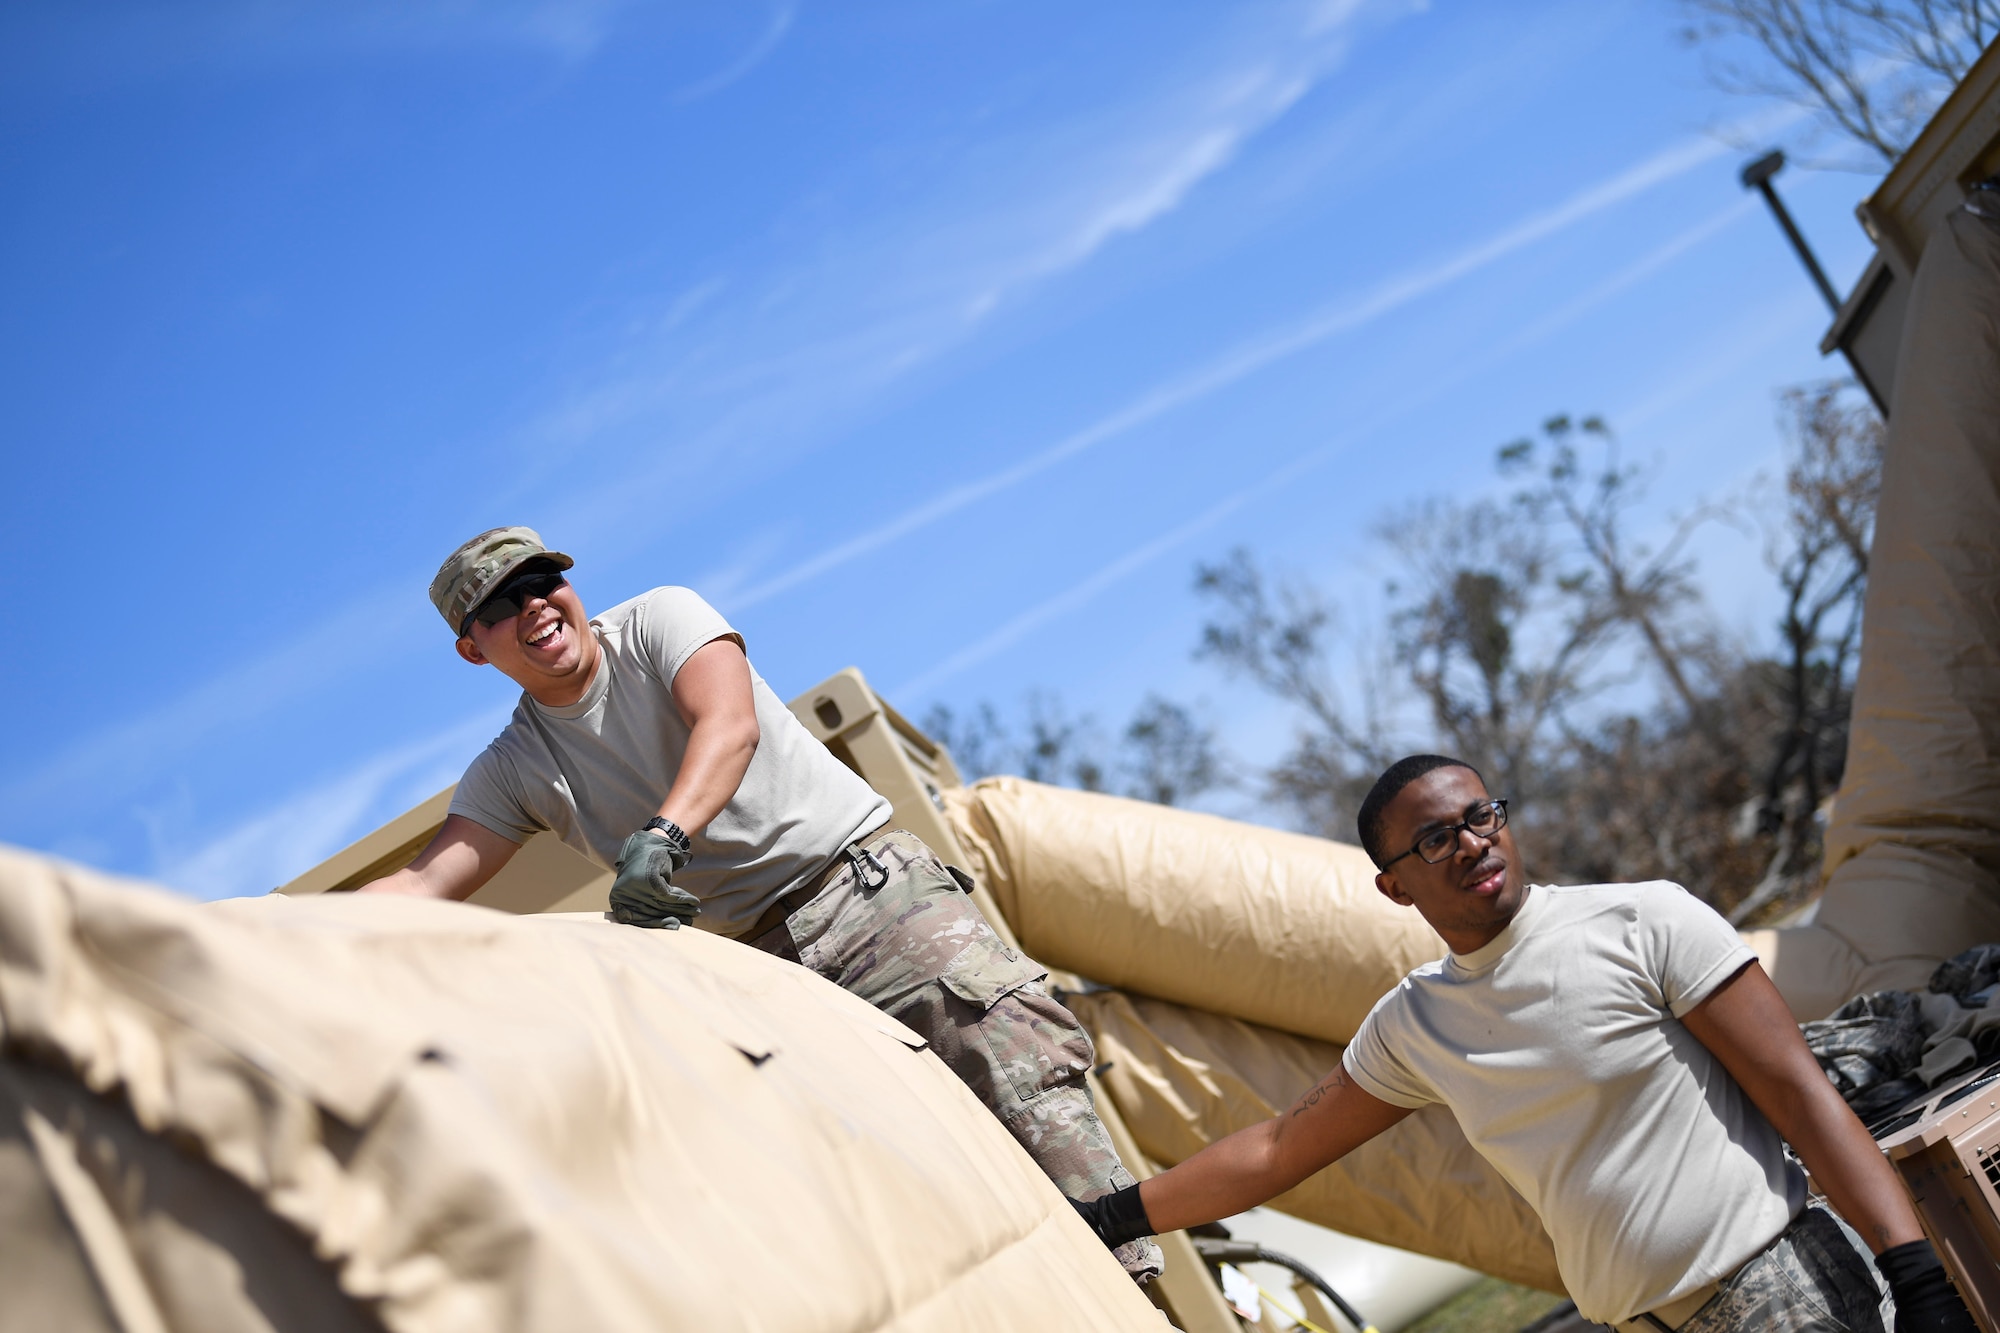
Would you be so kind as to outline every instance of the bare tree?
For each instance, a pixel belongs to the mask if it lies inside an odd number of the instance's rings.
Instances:
[[[1132,780],[1127,794],[1163,805],[1178,805],[1228,782],[1213,730],[1200,724],[1188,708],[1155,695],[1148,695],[1126,727],[1124,736],[1128,767]]]
[[[1389,590],[1401,602],[1389,620],[1396,658],[1427,707],[1436,733],[1449,748],[1512,792],[1532,789],[1552,728],[1597,687],[1595,667],[1616,623],[1580,594],[1580,581],[1564,576],[1554,560],[1548,526],[1519,495],[1512,502],[1427,503],[1394,517],[1380,527],[1407,572]]]
[[[1311,588],[1273,587],[1245,552],[1198,572],[1197,587],[1216,603],[1197,650],[1298,708],[1295,745],[1265,774],[1266,791],[1320,831],[1351,838],[1351,813],[1377,773],[1403,751],[1442,748],[1480,766],[1493,785],[1517,800],[1517,829],[1539,876],[1579,882],[1671,877],[1742,919],[1784,901],[1809,882],[1819,854],[1816,809],[1839,775],[1879,454],[1879,424],[1846,386],[1828,384],[1789,394],[1784,415],[1791,433],[1783,502],[1771,516],[1767,557],[1786,600],[1775,653],[1749,656],[1719,634],[1695,590],[1687,547],[1693,533],[1725,508],[1705,505],[1667,525],[1654,546],[1634,535],[1647,526],[1644,475],[1621,458],[1613,434],[1597,419],[1550,418],[1538,436],[1500,450],[1501,490],[1468,504],[1421,503],[1390,517],[1378,530],[1399,561],[1385,633],[1405,696],[1421,706],[1423,722],[1388,728],[1378,692],[1364,714],[1344,708],[1328,659],[1334,613]]]
[[[1195,586],[1214,608],[1202,631],[1196,656],[1217,662],[1230,674],[1243,677],[1298,709],[1292,749],[1263,775],[1266,797],[1291,810],[1305,827],[1342,840],[1353,837],[1353,817],[1374,776],[1397,756],[1378,709],[1366,698],[1359,721],[1351,718],[1336,686],[1328,649],[1334,619],[1331,607],[1315,590],[1292,583],[1273,587],[1246,550],[1238,549],[1220,564],[1197,566]]]
[[[1515,495],[1515,501],[1537,524],[1552,524],[1568,530],[1570,548],[1549,558],[1568,557],[1557,581],[1575,600],[1574,620],[1594,630],[1620,625],[1636,633],[1689,719],[1710,734],[1719,734],[1705,712],[1699,672],[1713,669],[1714,645],[1704,634],[1690,633],[1680,614],[1697,600],[1691,580],[1692,565],[1682,555],[1690,538],[1718,512],[1705,505],[1678,520],[1657,552],[1632,539],[1633,512],[1644,500],[1645,482],[1640,469],[1621,458],[1616,439],[1600,417],[1590,416],[1577,423],[1566,414],[1545,421],[1542,442],[1523,437],[1499,450],[1501,472],[1534,475],[1534,481]],[[1589,465],[1579,451],[1579,442],[1598,449],[1600,461]]]
[[[1776,843],[1764,874],[1731,915],[1740,922],[1797,893],[1815,880],[1820,856],[1820,804],[1839,781],[1844,760],[1874,512],[1879,493],[1883,424],[1869,405],[1856,399],[1851,381],[1833,381],[1790,390],[1783,401],[1789,443],[1781,521],[1767,542],[1767,558],[1786,600],[1780,622],[1781,656],[1770,665],[1780,709],[1755,813],[1757,831]]]
[[[1011,736],[993,704],[983,700],[962,717],[947,704],[937,703],[922,717],[921,728],[930,736],[948,747],[959,772],[970,780],[1007,770],[1013,764]]]
[[[1015,773],[1030,780],[1092,791],[1120,790],[1136,798],[1174,806],[1231,783],[1230,768],[1212,728],[1201,723],[1189,707],[1149,694],[1125,727],[1116,754],[1112,754],[1091,714],[1071,716],[1055,693],[1033,689],[1025,697],[1017,729],[990,702],[980,702],[963,719],[947,705],[937,704],[924,716],[923,729],[950,748],[962,774],[971,779],[1001,773]]]
[[[1897,161],[1930,115],[2000,30],[2000,0],[1681,0],[1690,20],[1683,35],[1706,49],[1711,80],[1728,92],[1779,98],[1810,110],[1825,125],[1865,151],[1869,169],[1880,170]]]

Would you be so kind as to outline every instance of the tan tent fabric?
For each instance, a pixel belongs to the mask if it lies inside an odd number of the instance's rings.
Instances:
[[[1865,604],[1865,631],[1846,770],[1827,835],[1828,882],[1813,928],[1763,934],[1759,941],[1768,967],[1800,1017],[1818,1017],[1855,992],[1922,985],[1937,962],[1975,943],[2000,939],[2000,224],[1959,209],[1934,231],[1917,269],[1903,336]]]
[[[0,1060],[0,1156],[34,1169],[0,1186],[0,1193],[33,1207],[35,1215],[0,1223],[0,1330],[119,1330],[124,1333],[188,1329],[211,1333],[382,1333],[381,1324],[340,1290],[335,1271],[317,1258],[303,1234],[272,1217],[254,1193],[218,1168],[141,1129],[121,1101],[92,1094],[65,1072]]]
[[[1272,1116],[1287,1107],[1339,1061],[1340,1046],[1155,1000],[1108,991],[1067,997],[1098,1043],[1103,1083],[1146,1155],[1163,1164],[1176,1164],[1220,1137]],[[1508,1280],[1562,1292],[1551,1243],[1531,1208],[1466,1141],[1448,1110],[1434,1106],[1415,1114],[1272,1203],[1282,1211],[1348,1234],[1466,1265]]]
[[[236,1209],[251,1200],[291,1226],[345,1293],[394,1333],[769,1328],[824,1330],[1159,1329],[1161,1319],[1004,1130],[906,1029],[804,970],[700,931],[644,932],[584,916],[517,917],[464,905],[348,895],[199,904],[0,847],[0,1182],[0,1216],[36,1221],[51,1254],[53,1164],[72,1229],[98,1181],[100,1242],[86,1258],[139,1272],[160,1327],[194,1333],[192,1283],[230,1280],[227,1245],[154,1240],[205,1207],[226,1212],[227,1188],[169,1175],[155,1146],[117,1125],[119,1116],[240,1183]],[[76,1264],[52,1261],[34,1299],[76,1299]],[[77,1310],[74,1327],[103,1327],[102,1311]],[[23,1167],[30,1138],[40,1175]]]
[[[1391,904],[1373,887],[1374,867],[1359,848],[1181,810],[1007,778],[993,778],[943,794],[953,831],[1024,946],[1038,960],[1117,987],[1323,1039],[1347,1042],[1371,1006],[1412,967],[1443,956],[1446,947],[1415,911]]]

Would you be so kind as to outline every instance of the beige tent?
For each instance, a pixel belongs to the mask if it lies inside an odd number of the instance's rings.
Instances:
[[[2000,939],[2000,194],[1986,192],[1985,217],[1962,208],[1946,215],[1932,233],[1918,263],[1903,332],[1865,607],[1865,634],[1845,776],[1827,835],[1828,881],[1812,925],[1753,934],[1753,942],[1800,1018],[1821,1017],[1852,994],[1883,988],[1921,988],[1938,962],[1975,943]]]
[[[1372,1005],[1414,966],[1443,957],[1445,945],[1416,912],[1387,902],[1374,887],[1375,869],[1360,848],[1202,814],[1002,777],[945,793],[946,814],[973,875],[986,885],[1024,947],[1045,964],[1078,972],[1091,980],[1329,1041],[1347,1042]]]
[[[764,1328],[795,1330],[1159,1329],[1160,1317],[1001,1126],[908,1030],[805,970],[698,931],[631,931],[592,915],[516,916],[443,903],[346,895],[201,904],[4,848],[0,852],[0,1326],[212,1333],[389,1328],[397,1333]]]

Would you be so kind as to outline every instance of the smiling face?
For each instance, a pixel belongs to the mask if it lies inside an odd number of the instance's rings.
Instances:
[[[1461,829],[1452,856],[1438,864],[1428,864],[1418,855],[1403,856],[1375,877],[1378,889],[1393,901],[1416,908],[1456,954],[1469,953],[1494,939],[1519,911],[1527,893],[1510,827],[1502,827],[1489,839]],[[1383,847],[1387,856],[1396,856],[1432,830],[1460,823],[1471,805],[1490,798],[1478,774],[1463,767],[1442,767],[1425,774],[1402,788],[1383,813]]]
[[[587,614],[574,588],[565,582],[544,598],[528,596],[519,615],[490,626],[473,619],[466,635],[457,641],[459,656],[476,665],[492,664],[545,706],[560,707],[576,702],[586,691],[597,667],[600,648],[590,629]]]

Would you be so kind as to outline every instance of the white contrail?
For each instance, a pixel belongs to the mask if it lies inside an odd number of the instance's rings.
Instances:
[[[737,613],[925,527],[976,502],[1011,487],[1089,449],[1341,333],[1352,331],[1488,266],[1498,260],[1708,162],[1729,150],[1720,141],[1704,138],[1675,145],[1439,264],[1393,280],[1357,302],[1333,307],[1288,330],[1248,342],[1189,375],[1157,387],[1117,411],[1016,464],[944,492],[885,523],[815,555],[730,599],[729,610]]]
[[[1253,485],[1229,495],[1191,519],[1125,553],[1080,582],[1028,609],[997,629],[889,692],[907,707],[947,679],[999,653],[1046,622],[1081,607],[1104,590],[1217,523],[1259,496],[1282,488],[1335,457],[1343,449],[1491,365],[1558,330],[1716,234],[1745,215],[1755,200],[1739,201],[1681,233],[1482,355],[1461,362],[1452,373],[1431,382],[1425,392],[1375,414],[1339,439],[1311,449]]]
[[[1339,446],[1329,444],[1300,457],[1255,484],[1234,493],[1184,523],[1122,555],[1081,582],[1029,609],[934,667],[891,691],[890,697],[900,700],[916,700],[942,681],[1002,651],[1045,622],[1084,604],[1103,590],[1214,525],[1261,494],[1280,487],[1331,458]]]

